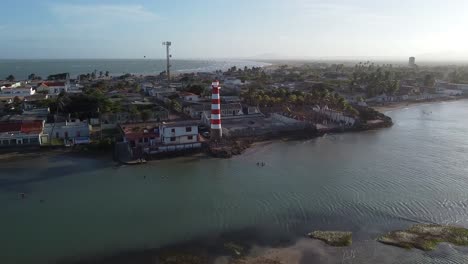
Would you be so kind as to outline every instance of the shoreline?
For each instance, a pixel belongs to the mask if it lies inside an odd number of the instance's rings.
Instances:
[[[411,107],[428,104],[432,104],[446,102],[458,101],[461,100],[468,99],[468,97],[464,96],[459,97],[446,98],[436,99],[427,100],[415,101],[395,102],[391,102],[386,105],[372,105],[368,106],[384,114],[391,111],[405,109],[403,108]]]
[[[377,250],[391,256],[406,256],[419,254],[423,251],[410,251],[389,245],[382,244],[378,240],[381,236],[393,231],[412,226],[414,222],[405,219],[401,219],[371,232],[364,231],[357,226],[329,225],[316,225],[309,222],[305,222],[289,231],[272,229],[272,227],[265,229],[260,226],[253,226],[235,230],[208,234],[177,242],[170,243],[154,247],[138,247],[126,249],[119,249],[113,252],[88,254],[65,257],[60,258],[50,262],[60,264],[131,264],[135,263],[146,264],[160,263],[165,264],[287,264],[320,263],[325,259],[330,263],[348,263],[342,261],[342,256],[347,252],[360,251],[360,259],[356,259],[357,263],[375,263],[371,262],[358,262],[376,256],[365,253]],[[343,246],[331,246],[319,240],[308,237],[306,233],[315,230],[331,231],[336,230],[345,230],[351,232],[353,236],[353,241],[351,245]],[[372,259],[376,263],[385,259]],[[434,247],[434,252],[441,250]],[[378,263],[393,263],[384,261]]]
[[[192,68],[173,70],[172,74],[175,76],[189,73],[208,72],[213,73],[219,70],[225,70],[233,66],[240,67],[246,66],[249,67],[259,67],[264,68],[273,66],[275,64],[264,60],[246,59],[211,59],[206,60],[200,59],[179,59],[171,61],[205,62],[212,63],[208,66],[204,66]],[[166,59],[160,59],[156,58],[150,59],[141,58],[115,59],[93,59],[87,58],[85,59],[12,59],[8,59],[4,61],[4,64],[11,63],[23,63],[31,61],[40,62],[48,62],[53,61],[70,62],[79,61],[77,62],[89,61],[93,62],[98,61],[106,61],[106,60],[115,62],[122,61],[139,61],[143,62],[148,61],[164,62],[164,67],[161,68],[161,71],[165,69],[165,63]],[[120,76],[126,74],[130,74],[138,77],[141,76],[145,77],[158,75],[159,71],[143,71],[145,72],[125,71],[121,72],[115,71],[110,73],[111,78]],[[76,78],[81,74],[85,74],[88,72],[92,72],[91,68],[88,70],[83,70],[82,72],[72,73],[73,71],[71,67],[69,70],[71,78]],[[24,74],[16,73],[4,73],[4,75],[13,74],[16,78],[27,79],[29,72]],[[56,72],[51,72],[49,73],[44,73],[42,77],[46,79],[47,75],[56,74]],[[220,64],[225,62],[228,66]],[[35,71],[40,72],[37,68]]]

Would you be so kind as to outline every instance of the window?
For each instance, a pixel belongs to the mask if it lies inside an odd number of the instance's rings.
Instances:
[[[56,132],[56,138],[59,138],[59,132]]]
[[[175,128],[172,128],[171,131],[173,133],[175,133]]]
[[[187,139],[189,140],[193,140],[193,136],[188,136]]]
[[[192,127],[186,127],[186,132],[192,132]]]
[[[76,131],[76,137],[80,137],[81,135],[80,131]]]
[[[29,144],[30,143],[28,138],[24,138],[23,140],[23,144]]]
[[[64,135],[65,138],[68,139],[68,132],[65,132]]]
[[[39,139],[37,138],[31,138],[30,141],[30,143],[39,143]]]
[[[2,143],[4,145],[9,145],[9,140],[3,140]]]
[[[176,137],[171,137],[170,140],[171,142],[175,142],[176,141]]]

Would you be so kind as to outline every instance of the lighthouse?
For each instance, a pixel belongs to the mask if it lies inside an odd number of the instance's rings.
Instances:
[[[220,101],[220,90],[219,81],[216,81],[212,82],[212,96],[211,117],[211,139],[214,140],[218,140],[222,138],[221,114]]]

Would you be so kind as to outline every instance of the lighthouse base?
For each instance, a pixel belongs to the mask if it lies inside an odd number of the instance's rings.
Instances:
[[[221,140],[222,136],[222,130],[220,129],[211,129],[211,140],[214,141]]]

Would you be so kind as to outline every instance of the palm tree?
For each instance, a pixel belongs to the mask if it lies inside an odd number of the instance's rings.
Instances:
[[[11,82],[15,81],[15,77],[11,74],[10,75],[6,77],[6,80],[10,82]]]
[[[56,100],[56,112],[55,116],[58,116],[59,111],[63,111],[68,103],[70,102],[70,98],[68,96],[65,92],[61,92],[58,96]],[[49,144],[52,144],[52,139],[56,124],[56,118],[54,118],[54,123],[52,127],[51,134],[49,137]]]
[[[140,116],[143,122],[144,122],[148,121],[151,117],[151,113],[153,113],[149,110],[145,110],[141,112],[140,111]]]

